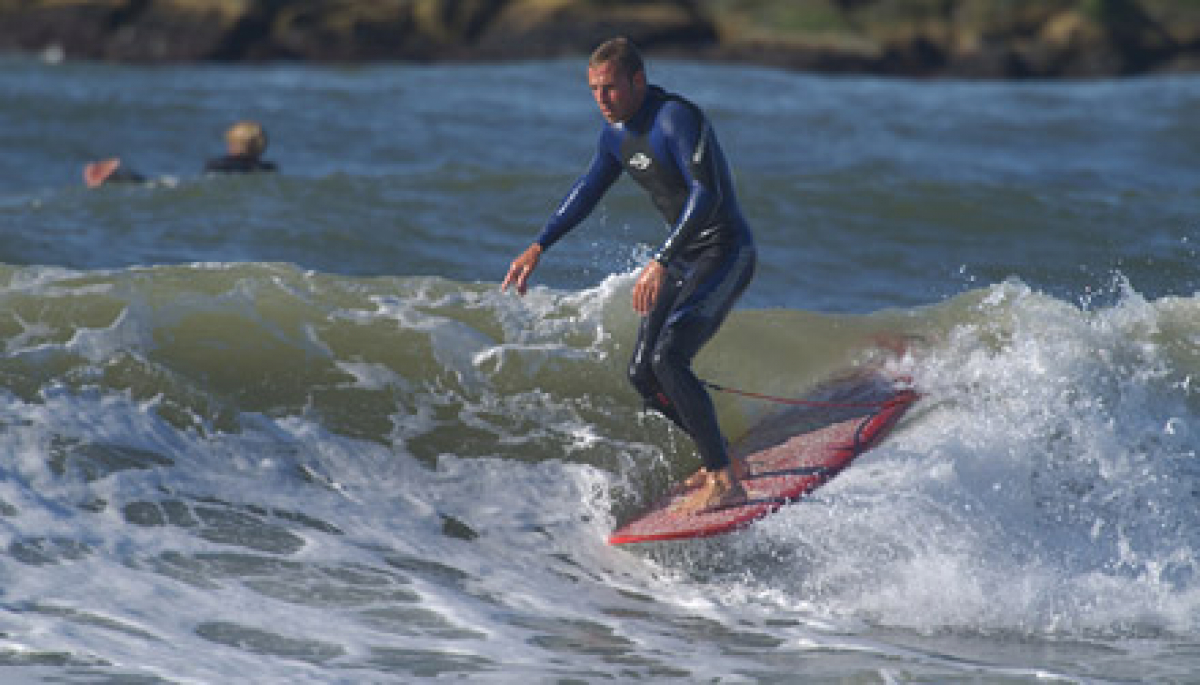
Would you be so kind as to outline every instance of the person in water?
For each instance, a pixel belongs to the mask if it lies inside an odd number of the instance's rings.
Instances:
[[[705,468],[685,484],[691,490],[679,508],[690,513],[742,503],[747,497],[740,480],[746,476],[742,463],[733,463],[708,392],[690,368],[694,357],[715,333],[753,276],[757,256],[751,233],[738,205],[728,165],[706,116],[694,103],[648,83],[644,63],[633,42],[617,37],[596,48],[589,61],[587,74],[591,92],[606,122],[600,134],[598,147],[585,174],[579,178],[534,242],[513,260],[500,289],[514,288],[522,295],[544,252],[585,219],[623,171],[628,173],[648,194],[669,225],[669,236],[641,271],[633,287],[632,306],[641,317],[628,377],[649,407],[661,412],[692,438]]]
[[[276,164],[260,159],[267,147],[268,141],[266,133],[261,125],[253,121],[241,121],[232,125],[225,133],[227,153],[220,157],[208,160],[204,167],[205,172],[226,173],[273,172],[278,169]]]
[[[220,157],[208,160],[203,167],[206,173],[277,172],[276,164],[261,159],[268,143],[266,132],[259,123],[251,121],[241,121],[232,125],[225,133],[227,153]],[[113,183],[143,183],[151,180],[125,165],[121,159],[115,157],[85,164],[83,172],[85,185],[90,188]]]

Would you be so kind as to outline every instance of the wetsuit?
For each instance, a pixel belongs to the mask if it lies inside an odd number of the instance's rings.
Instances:
[[[653,258],[667,267],[667,278],[650,313],[642,319],[629,371],[630,380],[649,406],[665,414],[693,438],[706,469],[713,471],[727,467],[729,459],[712,402],[705,388],[691,370],[691,362],[702,346],[713,336],[752,276],[756,259],[752,235],[738,205],[728,165],[707,120],[697,105],[652,85],[639,111],[626,122],[605,125],[589,169],[576,183],[536,240],[546,250],[584,219],[622,172],[628,172],[647,192],[670,226],[669,236]]]
[[[204,167],[204,172],[221,173],[236,173],[269,172],[277,171],[277,167],[274,163],[246,155],[225,155],[218,158],[208,160]]]
[[[146,177],[136,171],[120,166],[104,179],[103,183],[142,183],[147,181]]]

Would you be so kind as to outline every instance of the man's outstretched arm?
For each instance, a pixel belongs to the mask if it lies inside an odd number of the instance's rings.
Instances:
[[[542,253],[575,227],[587,217],[599,201],[619,176],[622,170],[618,160],[599,146],[587,171],[574,185],[534,242],[511,263],[507,274],[501,285],[501,290],[507,290],[511,284],[521,296],[526,292],[529,279],[540,260]]]

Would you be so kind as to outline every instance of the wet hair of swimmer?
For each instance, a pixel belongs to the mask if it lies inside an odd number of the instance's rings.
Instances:
[[[239,121],[231,126],[225,133],[225,139],[229,154],[242,156],[257,157],[261,156],[267,147],[268,141],[266,133],[262,126],[256,122],[250,121]]]

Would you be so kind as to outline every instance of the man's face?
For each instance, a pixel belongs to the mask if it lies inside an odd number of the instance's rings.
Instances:
[[[605,119],[611,123],[625,122],[637,112],[642,103],[646,88],[645,73],[641,72],[631,75],[622,74],[615,63],[602,63],[588,68],[588,80],[593,96]]]

